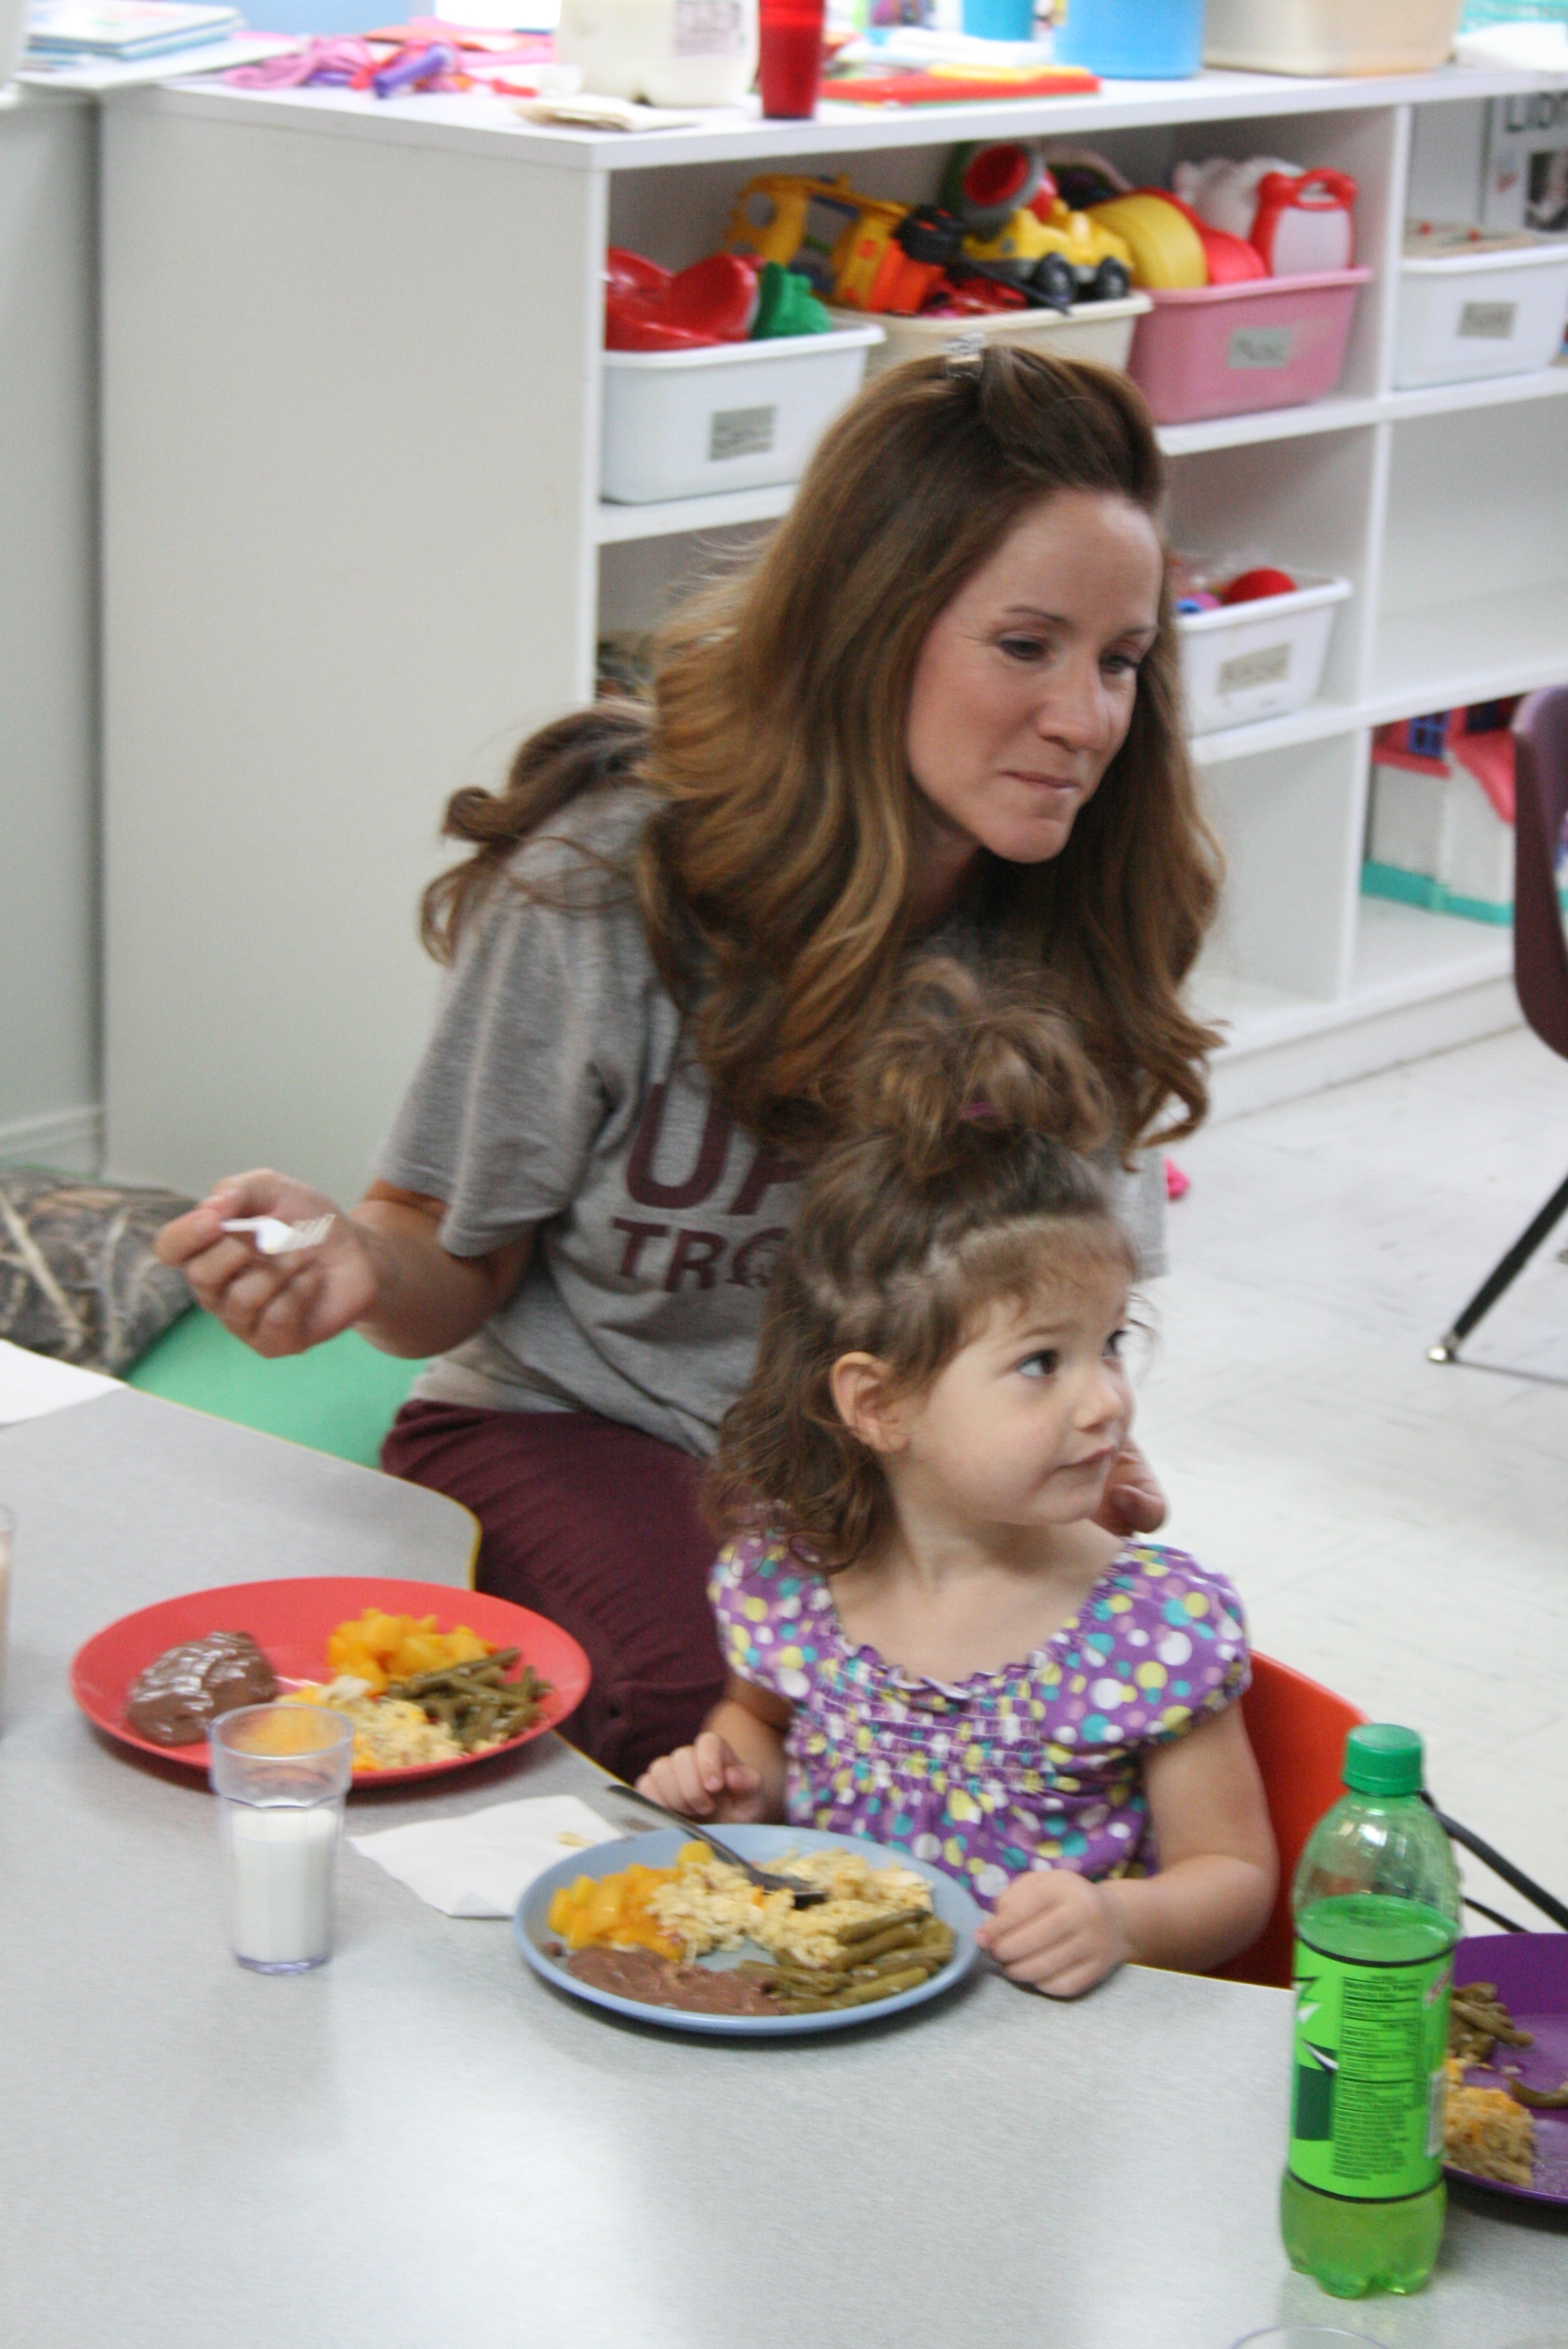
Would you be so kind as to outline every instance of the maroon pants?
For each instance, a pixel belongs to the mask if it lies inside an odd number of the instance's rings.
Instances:
[[[511,1413],[416,1402],[404,1405],[382,1448],[386,1470],[446,1494],[471,1510],[482,1526],[477,1587],[539,1612],[571,1633],[586,1651],[593,1671],[592,1689],[562,1730],[582,1749],[616,1774],[632,1779],[655,1757],[691,1739],[722,1691],[724,1671],[705,1586],[717,1545],[698,1517],[696,1463],[670,1444],[610,1420],[575,1413]]]

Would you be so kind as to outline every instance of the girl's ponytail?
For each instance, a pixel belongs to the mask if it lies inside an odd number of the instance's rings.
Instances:
[[[1107,1140],[1113,1119],[1109,1097],[1067,1019],[1040,1005],[1038,975],[989,976],[984,982],[957,960],[930,957],[912,966],[872,1049],[850,1075],[847,1125],[852,1135],[882,1138],[903,1178],[918,1186],[944,1180],[1030,1137],[1046,1137],[1068,1153],[1092,1153]]]

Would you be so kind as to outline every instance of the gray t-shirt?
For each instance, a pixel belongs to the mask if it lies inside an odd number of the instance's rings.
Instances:
[[[701,1456],[712,1449],[720,1418],[749,1379],[767,1280],[795,1208],[796,1188],[781,1167],[712,1098],[705,1073],[682,1049],[682,1019],[657,977],[629,884],[604,866],[628,868],[650,802],[625,787],[585,797],[518,853],[511,870],[557,903],[500,887],[469,925],[444,986],[433,1034],[375,1170],[384,1181],[446,1202],[439,1240],[454,1257],[481,1256],[538,1226],[532,1257],[515,1294],[477,1336],[430,1365],[413,1389],[416,1398],[505,1410],[585,1410],[643,1430]],[[1155,1154],[1117,1185],[1119,1207],[1140,1246],[1145,1271],[1159,1270],[1164,1187]]]

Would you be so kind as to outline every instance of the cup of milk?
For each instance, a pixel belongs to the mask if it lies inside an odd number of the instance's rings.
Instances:
[[[241,1965],[265,1973],[293,1973],[322,1964],[330,1954],[334,1881],[345,1798],[353,1775],[353,1723],[343,1715],[319,1706],[271,1703],[242,1707],[222,1715],[209,1730],[210,1774],[219,1802],[221,1836],[233,1949]]]

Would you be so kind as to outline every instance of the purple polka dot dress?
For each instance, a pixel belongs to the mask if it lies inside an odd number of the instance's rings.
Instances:
[[[749,1537],[728,1546],[713,1568],[709,1588],[729,1669],[795,1707],[787,1739],[786,1813],[790,1823],[895,1844],[958,1877],[985,1906],[992,1906],[1012,1878],[1032,1868],[1068,1867],[1093,1878],[1151,1873],[1157,1863],[1143,1784],[1142,1757],[1236,1702],[1251,1677],[1243,1609],[1230,1583],[1181,1552],[1146,1541],[1130,1542],[1117,1555],[1074,1619],[1025,1661],[949,1685],[892,1669],[872,1647],[851,1645],[841,1628],[830,1581],[801,1562],[781,1538]]]

